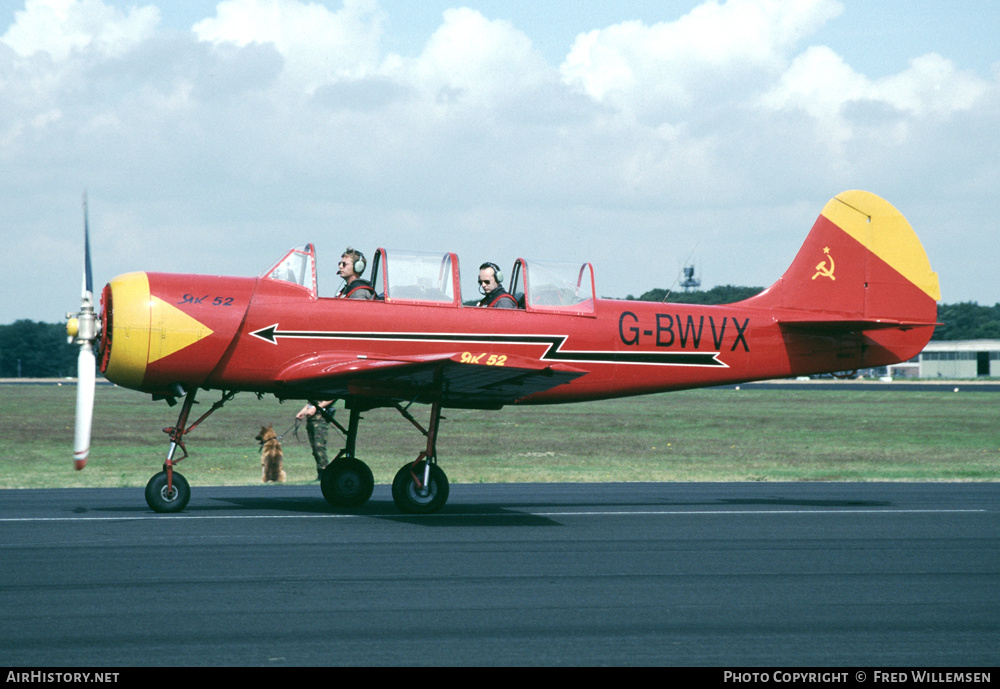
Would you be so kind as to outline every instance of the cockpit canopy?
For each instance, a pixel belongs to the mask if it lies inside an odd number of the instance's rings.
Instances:
[[[462,306],[461,283],[458,259],[454,253],[390,250],[378,248],[370,262],[370,273],[364,276],[372,285],[381,301],[388,303],[417,303]],[[594,315],[594,282],[592,264],[519,258],[515,262],[505,287],[517,300],[520,308],[526,311]],[[314,298],[317,294],[315,249],[312,244],[306,244],[289,250],[277,263],[261,274],[262,278],[295,284],[305,288]]]
[[[523,307],[530,311],[558,312],[580,314],[592,314],[594,310],[594,278],[591,264],[530,259],[519,259],[515,262],[509,289]]]
[[[430,252],[389,250],[379,248],[376,253],[370,280],[378,293],[387,302],[426,302],[461,305],[460,277],[457,257],[452,253],[443,254]]]

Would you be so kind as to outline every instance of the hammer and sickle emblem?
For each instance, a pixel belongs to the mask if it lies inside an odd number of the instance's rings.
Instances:
[[[835,266],[833,257],[829,255],[829,248],[825,247],[823,252],[827,255],[829,262],[829,267],[827,267],[827,260],[820,262],[816,267],[816,273],[812,276],[812,280],[814,280],[818,277],[829,277],[832,281],[836,279],[834,275]]]

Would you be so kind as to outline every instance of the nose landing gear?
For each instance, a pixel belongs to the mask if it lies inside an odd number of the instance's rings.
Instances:
[[[176,464],[189,456],[182,438],[216,410],[235,397],[236,392],[224,392],[220,401],[215,403],[209,410],[190,426],[185,427],[196,398],[196,386],[185,395],[176,426],[163,429],[170,439],[168,453],[161,472],[154,475],[147,484],[145,494],[147,505],[154,511],[160,513],[172,513],[182,511],[188,503],[191,495],[191,489],[185,478],[178,472],[174,470]],[[179,447],[184,455],[175,461],[174,457]]]

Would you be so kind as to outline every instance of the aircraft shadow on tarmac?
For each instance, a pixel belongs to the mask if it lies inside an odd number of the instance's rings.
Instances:
[[[441,512],[427,515],[413,515],[401,514],[392,500],[373,499],[361,507],[350,509],[334,509],[323,499],[308,499],[256,497],[213,498],[213,502],[226,503],[226,506],[188,508],[189,512],[217,509],[229,509],[233,506],[251,511],[275,511],[285,513],[316,514],[338,514],[364,516],[402,523],[418,524],[422,526],[454,527],[485,526],[561,526],[560,523],[548,518],[514,511],[505,506],[493,505],[454,505]]]
[[[252,511],[272,511],[313,514],[340,514],[364,516],[402,523],[409,523],[432,527],[534,526],[563,526],[560,522],[546,516],[517,511],[525,508],[532,509],[545,508],[540,504],[452,504],[441,512],[427,515],[401,515],[392,501],[373,499],[360,508],[338,510],[329,506],[324,500],[266,497],[228,497],[214,498],[215,502],[226,503],[226,508],[220,505],[217,509],[228,509],[230,505]],[[884,508],[892,506],[892,501],[873,500],[814,499],[770,497],[766,498],[722,498],[709,502],[697,503],[701,506],[746,506],[826,509],[845,508]],[[560,503],[560,509],[607,507],[605,502],[568,505]],[[680,507],[686,504],[669,500],[670,505]],[[661,507],[666,503],[657,500],[656,505]],[[194,508],[200,512],[207,508]]]
[[[533,501],[514,498],[500,503],[487,500],[480,501],[471,496],[471,502],[455,502],[436,514],[414,515],[401,513],[391,499],[376,496],[363,506],[355,508],[334,508],[320,497],[284,495],[252,496],[234,494],[207,496],[189,505],[182,515],[197,516],[218,515],[236,510],[248,515],[275,514],[284,516],[301,515],[346,515],[366,517],[431,527],[534,526],[562,526],[561,522],[548,515],[538,515],[539,511],[609,508],[613,506],[624,509],[672,507],[682,509],[692,507],[710,509],[722,506],[734,507],[835,509],[840,508],[889,508],[895,503],[886,500],[822,499],[803,497],[720,497],[709,500],[687,501],[675,496],[671,499],[653,498],[635,496],[620,503],[614,500],[570,500],[562,499]],[[108,505],[96,511],[149,514],[145,507]],[[89,512],[96,510],[77,507],[74,513]]]

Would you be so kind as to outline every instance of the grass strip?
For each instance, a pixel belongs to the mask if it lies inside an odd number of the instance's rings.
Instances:
[[[699,390],[560,406],[508,407],[500,411],[445,410],[437,448],[440,463],[453,483],[505,482],[700,481],[1000,481],[1000,392],[938,392],[754,390]],[[98,386],[90,462],[82,473],[72,469],[75,386],[71,385],[7,385],[0,387],[0,488],[144,486],[166,458],[167,436],[160,430],[175,423],[179,408],[151,402],[146,395],[111,386]],[[262,424],[271,423],[282,434],[288,483],[313,483],[315,470],[304,427],[291,433],[295,414],[302,404],[243,393],[186,437],[190,457],[178,467],[193,485],[246,485],[260,482],[259,449],[254,437]],[[358,456],[370,465],[378,483],[388,483],[401,465],[414,459],[425,444],[423,436],[393,409],[378,409],[365,413],[358,439]],[[191,419],[196,418],[218,399],[218,393],[202,392]],[[343,444],[338,433],[331,429],[329,445],[331,459]],[[410,411],[425,425],[430,407],[416,405]],[[346,424],[346,411],[337,415]]]

